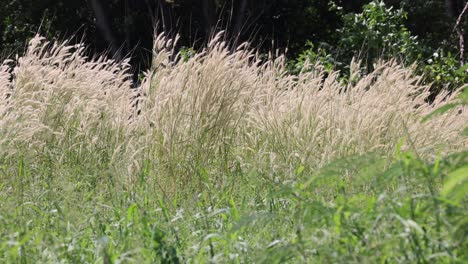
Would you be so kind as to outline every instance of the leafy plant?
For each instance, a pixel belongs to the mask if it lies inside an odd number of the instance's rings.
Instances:
[[[435,90],[439,92],[443,89],[453,90],[464,85],[464,84],[468,83],[468,65],[461,66],[459,59],[450,52],[445,52],[442,48],[433,53],[431,57],[425,61],[421,62],[421,66],[417,70],[427,78],[427,82],[431,83]]]
[[[304,63],[307,59],[312,65],[317,64],[325,68],[328,72],[333,69],[341,71],[340,79],[348,83],[351,71],[350,66],[354,57],[363,62],[360,67],[359,72],[368,72],[373,70],[376,61],[394,59],[408,66],[416,64],[415,72],[424,76],[424,82],[431,86],[432,95],[439,93],[443,90],[448,90],[452,91],[460,87],[468,81],[468,69],[461,66],[459,60],[450,52],[446,52],[445,45],[435,51],[424,43],[420,43],[417,37],[412,35],[405,25],[408,16],[403,7],[398,9],[386,5],[384,1],[375,0],[364,6],[362,12],[357,14],[351,13],[338,12],[343,17],[343,26],[338,31],[339,37],[335,48],[328,44],[315,45],[311,42],[307,43],[305,50],[299,55],[290,68],[294,74],[302,70],[310,70],[314,67],[304,68]],[[330,8],[342,10],[334,4]]]
[[[186,62],[191,58],[195,56],[196,52],[194,48],[190,47],[182,47],[179,52],[180,55],[183,61]]]
[[[417,38],[411,35],[410,31],[405,27],[404,22],[407,17],[407,13],[402,9],[396,9],[389,7],[382,1],[373,1],[365,6],[364,4],[362,13],[354,14],[351,13],[344,15],[344,26],[337,32],[340,36],[339,46],[341,52],[340,56],[357,56],[368,61],[368,67],[378,59],[400,58],[403,61],[414,61],[418,53],[418,45]]]

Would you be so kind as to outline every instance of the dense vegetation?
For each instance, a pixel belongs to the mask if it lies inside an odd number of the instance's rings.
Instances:
[[[128,77],[128,65],[100,59],[94,61],[83,58],[83,47],[50,44],[39,38],[33,39],[26,55],[18,60],[14,70],[5,62],[0,73],[0,127],[1,227],[0,260],[7,263],[68,262],[154,262],[169,263],[192,262],[405,262],[463,262],[466,258],[466,231],[467,137],[461,134],[467,121],[466,93],[448,95],[445,91],[430,104],[424,102],[430,92],[410,70],[391,62],[377,65],[372,73],[354,76],[355,82],[342,85],[337,72],[326,72],[319,66],[314,70],[288,75],[283,57],[263,62],[249,50],[241,49],[231,54],[219,35],[202,53],[185,59],[172,53],[174,42],[161,36],[156,39],[153,67],[144,78],[140,87],[133,89]],[[441,113],[427,118],[436,108]]]
[[[393,0],[381,1],[361,0],[278,0],[274,1],[222,0],[86,0],[0,0],[0,52],[5,56],[23,52],[27,42],[38,32],[49,39],[67,39],[74,36],[76,43],[84,39],[90,48],[90,54],[99,54],[106,51],[116,58],[121,59],[130,55],[135,78],[150,66],[153,30],[155,25],[158,32],[163,31],[173,37],[179,33],[178,48],[191,47],[201,50],[216,31],[225,30],[225,37],[235,46],[246,41],[264,53],[275,49],[288,50],[288,57],[292,64],[305,56],[325,60],[327,67],[346,71],[352,57],[363,56],[369,66],[379,57],[398,57],[407,65],[418,63],[417,72],[426,76],[426,83],[433,83],[434,93],[446,88],[453,89],[467,82],[465,69],[460,61],[459,37],[455,28],[459,16],[463,11],[466,0]],[[462,35],[467,37],[463,29],[468,28],[468,19],[462,19],[459,26]]]
[[[168,32],[155,35],[146,69],[134,82],[135,63],[124,56],[126,52],[94,39],[89,46],[76,40],[54,41],[57,32],[72,31],[76,21],[87,23],[86,30],[96,30],[89,8],[74,1],[33,1],[38,5],[48,3],[62,4],[63,13],[51,17],[40,15],[46,35],[31,37],[29,30],[38,26],[36,18],[23,15],[36,9],[26,9],[28,1],[8,1],[2,14],[2,47],[6,54],[21,47],[20,41],[29,40],[24,52],[0,63],[0,263],[393,263],[464,263],[468,261],[468,126],[466,71],[458,54],[457,37],[452,31],[435,31],[421,39],[423,23],[410,16],[436,16],[439,28],[453,28],[453,21],[437,16],[442,9],[424,15],[417,1],[360,2],[356,1],[238,1],[232,12],[238,15],[239,9],[254,10],[275,6],[279,20],[300,27],[302,20],[317,28],[285,36],[269,35],[269,20],[256,18],[263,25],[256,36],[278,38],[279,47],[289,41],[294,59],[281,53],[265,53],[269,48],[254,42],[246,45],[234,40],[236,20],[223,25],[226,30],[187,48],[191,36],[181,22],[181,38],[176,40],[170,21],[190,5],[191,1],[159,2],[172,16],[163,21]],[[227,1],[204,1],[199,16],[193,16],[193,23],[208,23],[207,16],[202,14],[206,3],[214,3],[212,13],[229,11],[221,8]],[[109,48],[113,60],[90,51],[100,51],[99,45]],[[428,6],[442,5],[442,1],[426,1]],[[69,13],[70,24],[60,24]],[[51,4],[46,11],[56,14]],[[324,35],[313,35],[321,29]]]

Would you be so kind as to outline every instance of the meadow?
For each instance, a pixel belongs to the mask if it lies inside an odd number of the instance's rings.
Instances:
[[[109,60],[104,57],[88,58],[85,45],[49,42],[39,36],[32,39],[25,54],[14,60],[5,60],[0,67],[0,263],[466,263],[468,259],[468,206],[466,194],[468,183],[467,89],[461,87],[453,93],[443,92],[428,103],[429,89],[412,70],[393,61],[376,62],[373,73],[361,73],[358,60],[352,62],[349,83],[340,81],[338,72],[325,71],[320,65],[306,65],[309,70],[293,75],[288,73],[284,56],[273,53],[266,57],[243,45],[234,50],[226,45],[220,33],[203,50],[189,57],[176,51],[176,41],[161,35],[155,37],[152,67],[145,74],[138,87],[133,87],[129,63]]]

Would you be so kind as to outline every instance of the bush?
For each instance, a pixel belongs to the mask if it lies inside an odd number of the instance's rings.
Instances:
[[[455,90],[467,82],[467,69],[463,68],[455,56],[449,52],[444,52],[444,47],[434,50],[422,43],[419,43],[417,37],[413,36],[404,24],[407,18],[407,14],[403,8],[397,9],[388,6],[382,1],[374,1],[364,6],[362,13],[355,14],[351,13],[346,14],[342,13],[344,24],[342,28],[338,30],[339,39],[336,45],[322,44],[316,47],[313,43],[309,42],[304,50],[293,63],[292,72],[296,73],[303,70],[304,61],[308,60],[313,64],[317,63],[329,70],[334,69],[340,70],[342,80],[348,81],[351,69],[349,67],[354,57],[365,62],[359,71],[368,72],[373,70],[375,62],[380,59],[396,59],[401,63],[408,66],[413,64],[417,66],[416,73],[424,75],[424,82],[431,85],[431,93],[436,94],[444,89],[451,91]]]
[[[403,62],[412,62],[417,58],[418,50],[418,44],[417,40],[403,24],[408,14],[402,9],[394,9],[391,7],[387,7],[383,1],[375,1],[363,6],[363,13],[355,14],[352,13],[344,15],[344,26],[337,32],[340,36],[339,47],[340,52],[337,56],[346,57],[350,60],[352,56],[357,56],[364,60],[368,61],[368,66],[371,70],[371,65],[378,59],[398,58]]]
[[[464,85],[464,84],[468,83],[468,68],[465,64],[464,68],[460,63],[459,58],[455,57],[451,52],[445,52],[442,48],[433,53],[431,57],[425,61],[421,62],[421,64],[418,68],[419,73],[425,75],[427,83],[432,83],[433,90],[436,92],[440,92],[442,89],[453,90]]]

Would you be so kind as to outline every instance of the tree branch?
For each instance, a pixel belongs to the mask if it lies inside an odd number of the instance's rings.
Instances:
[[[461,27],[464,15],[465,15],[468,10],[468,1],[465,5],[465,6],[460,14],[457,19],[456,24],[454,28],[459,38],[460,59],[460,62],[463,67],[464,64],[464,52],[465,54],[464,45],[464,37],[463,30]]]

